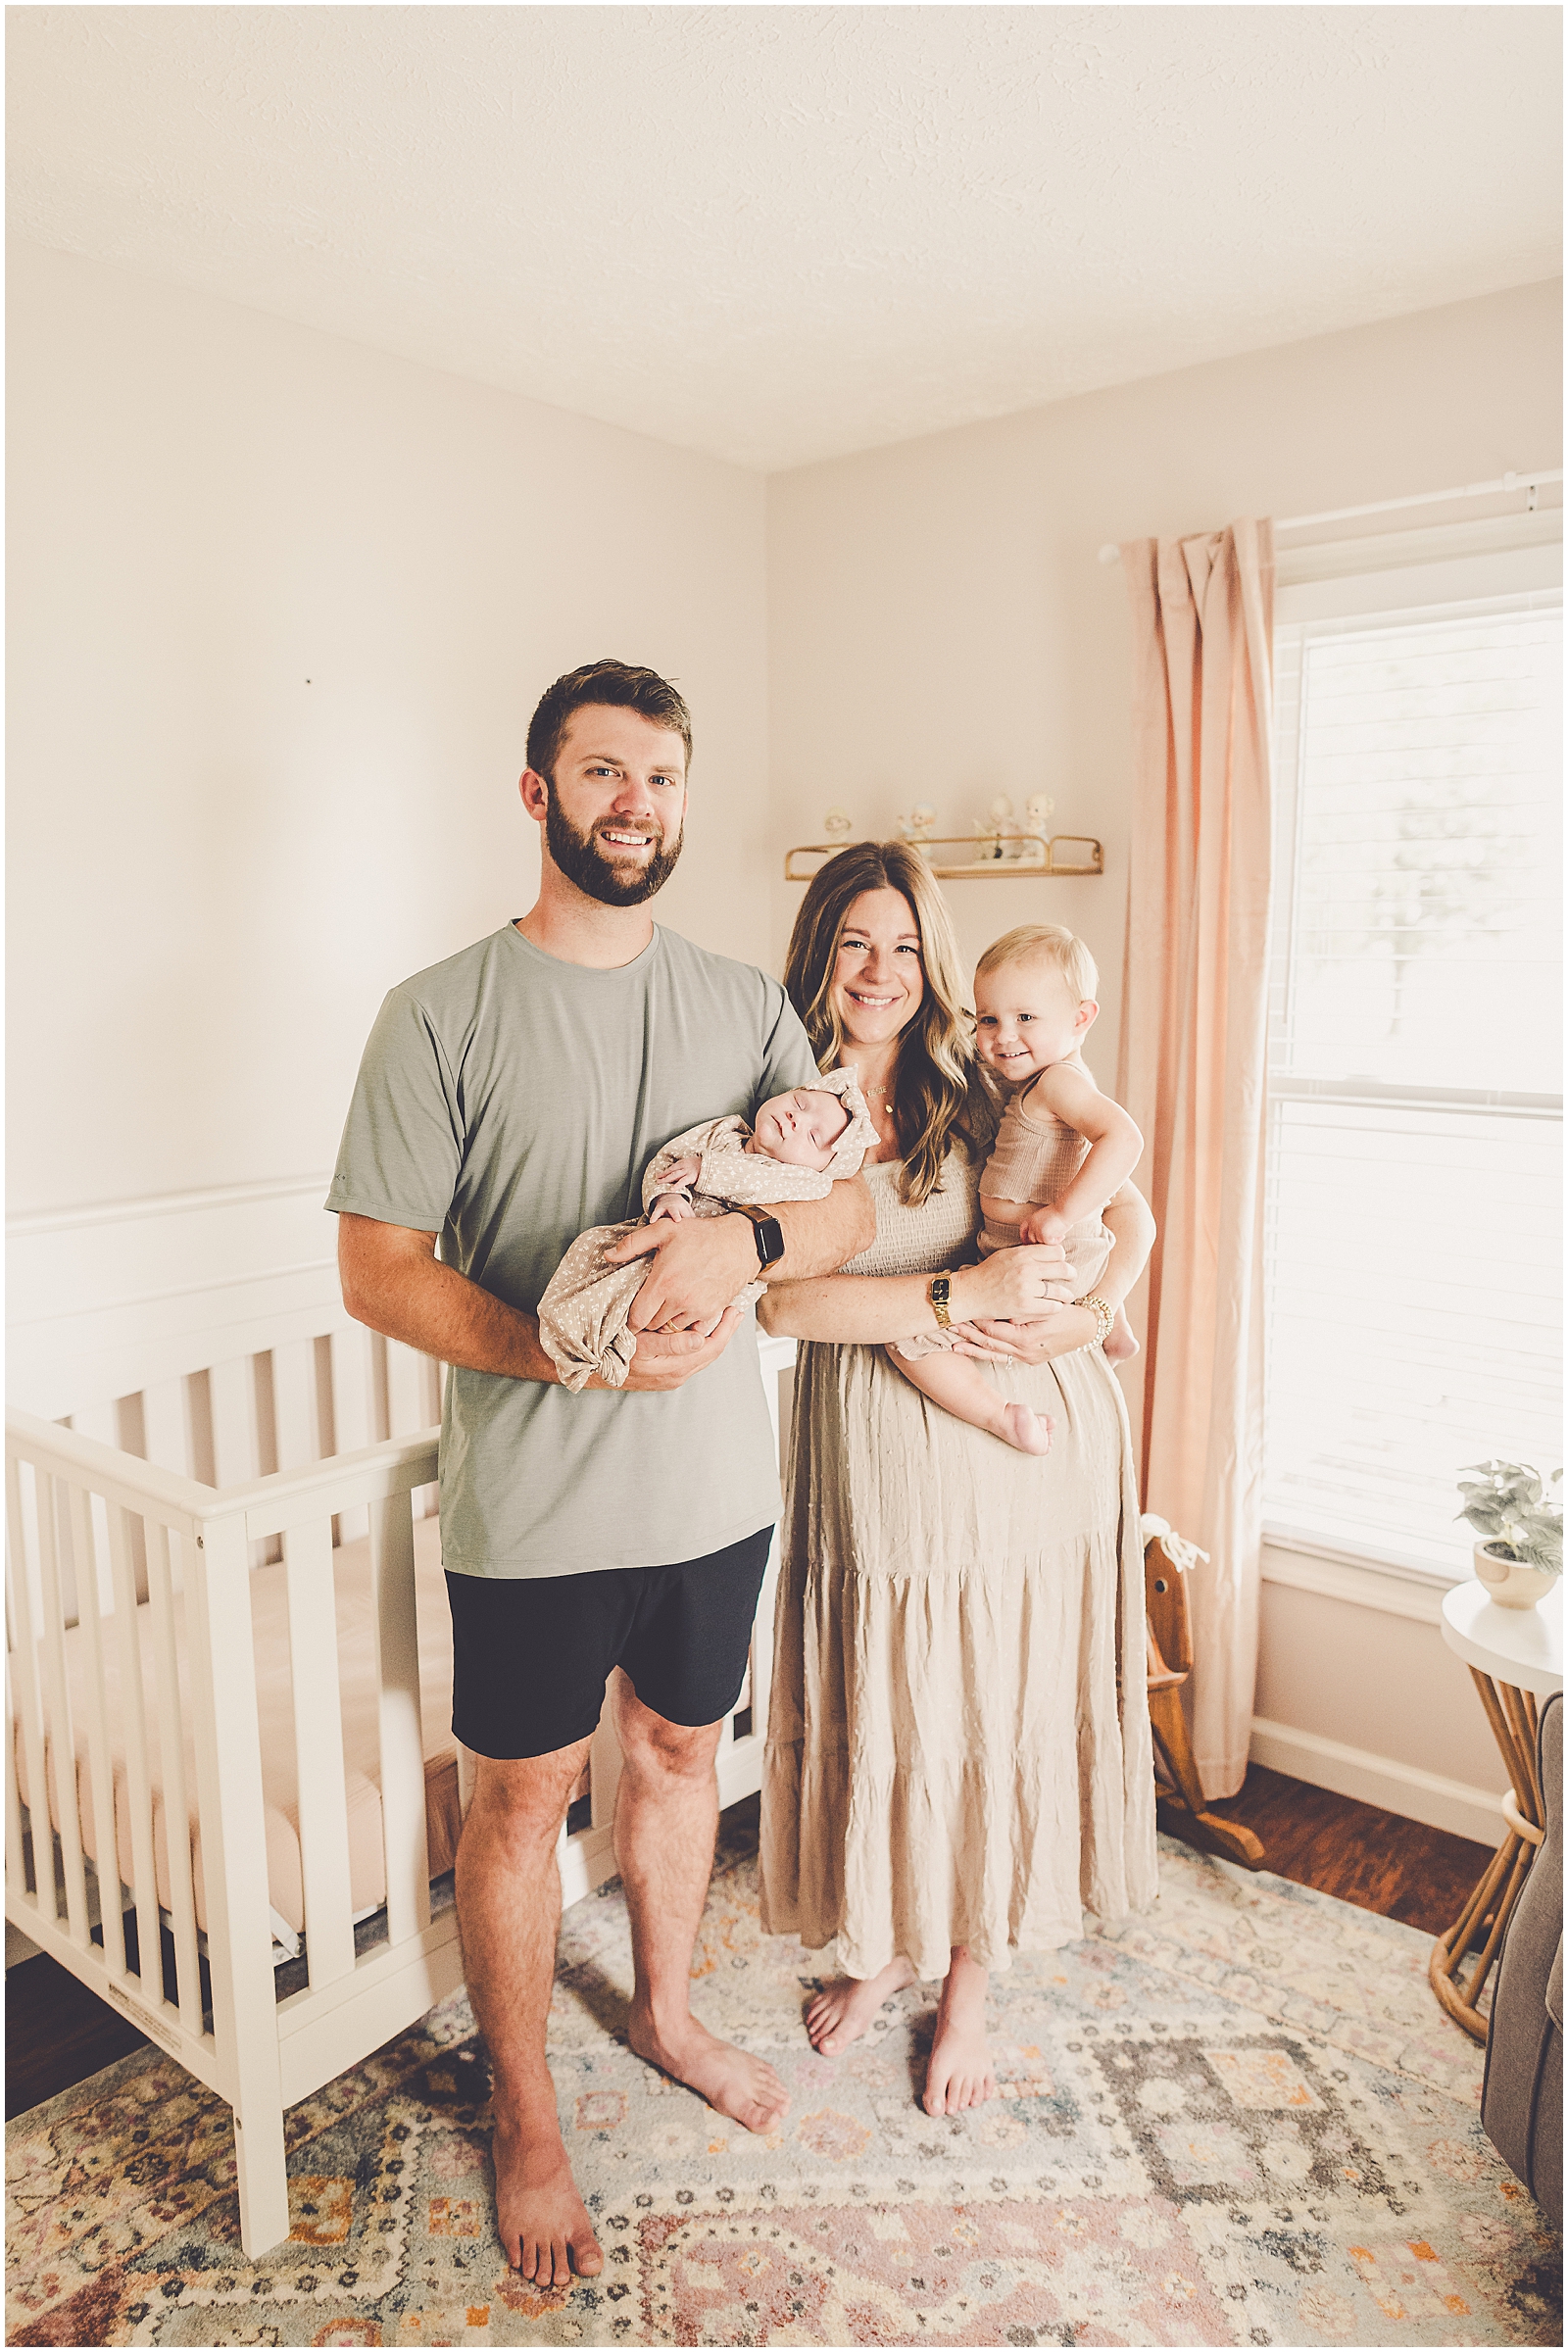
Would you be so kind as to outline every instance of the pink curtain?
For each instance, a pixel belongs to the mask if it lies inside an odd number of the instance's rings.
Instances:
[[[1234,1794],[1246,1774],[1255,1675],[1261,1513],[1262,1249],[1268,906],[1270,883],[1273,531],[1270,521],[1241,521],[1222,531],[1181,541],[1137,541],[1122,547],[1135,626],[1135,767],[1119,1093],[1147,1139],[1140,1175],[1159,1228],[1148,1275],[1128,1307],[1145,1348],[1122,1375],[1141,1459],[1145,1504],[1210,1554],[1189,1573],[1197,1660],[1188,1688],[1194,1750],[1207,1796]]]

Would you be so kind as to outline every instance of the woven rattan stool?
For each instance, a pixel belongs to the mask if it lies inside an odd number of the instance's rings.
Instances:
[[[1536,1765],[1538,1702],[1563,1688],[1561,1585],[1534,1610],[1503,1609],[1491,1599],[1484,1586],[1473,1580],[1450,1590],[1443,1601],[1443,1639],[1469,1666],[1510,1781],[1502,1808],[1507,1833],[1452,1927],[1435,1942],[1429,1963],[1429,1979],[1442,2007],[1477,2041],[1486,2041],[1489,2022],[1479,2006],[1511,1914],[1544,1833],[1544,1811]]]

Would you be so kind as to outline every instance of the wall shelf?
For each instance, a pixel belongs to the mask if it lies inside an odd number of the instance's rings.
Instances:
[[[930,861],[933,875],[939,879],[1026,879],[1096,876],[1104,873],[1102,842],[1092,837],[1061,835],[1047,839],[1038,835],[1014,835],[1006,841],[1006,856],[987,858],[974,855],[982,845],[979,837],[947,837],[907,844]],[[800,868],[795,861],[804,858],[822,860],[857,843],[840,842],[798,846],[785,853],[784,880],[795,882],[808,882],[819,868],[818,863]],[[966,849],[971,857],[960,862],[935,863],[932,852]],[[1058,857],[1059,848],[1086,854],[1076,859]]]

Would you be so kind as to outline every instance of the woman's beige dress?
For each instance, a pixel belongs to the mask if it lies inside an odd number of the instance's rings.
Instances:
[[[1138,1506],[1124,1400],[1099,1348],[1086,1348],[1044,1367],[988,1366],[997,1386],[1054,1418],[1050,1454],[1029,1457],[929,1404],[879,1347],[803,1343],[797,1371],[762,1803],[762,1927],[819,1948],[835,1938],[847,1973],[867,1978],[903,1952],[924,1979],[945,1976],[956,1944],[986,1968],[1006,1969],[1014,1947],[1051,1948],[1080,1937],[1085,1910],[1112,1924],[1156,1896],[1153,1797]],[[979,1168],[953,1153],[938,1191],[917,1210],[899,1200],[897,1162],[865,1168],[877,1208],[877,1240],[849,1269],[871,1276],[936,1271],[973,1256]]]

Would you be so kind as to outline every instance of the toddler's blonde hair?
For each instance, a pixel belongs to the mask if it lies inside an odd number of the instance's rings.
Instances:
[[[1059,972],[1072,997],[1079,1002],[1098,999],[1098,966],[1086,945],[1062,925],[1037,923],[1018,926],[994,942],[982,955],[975,971],[976,982],[1012,963],[1042,961],[1050,964]]]

